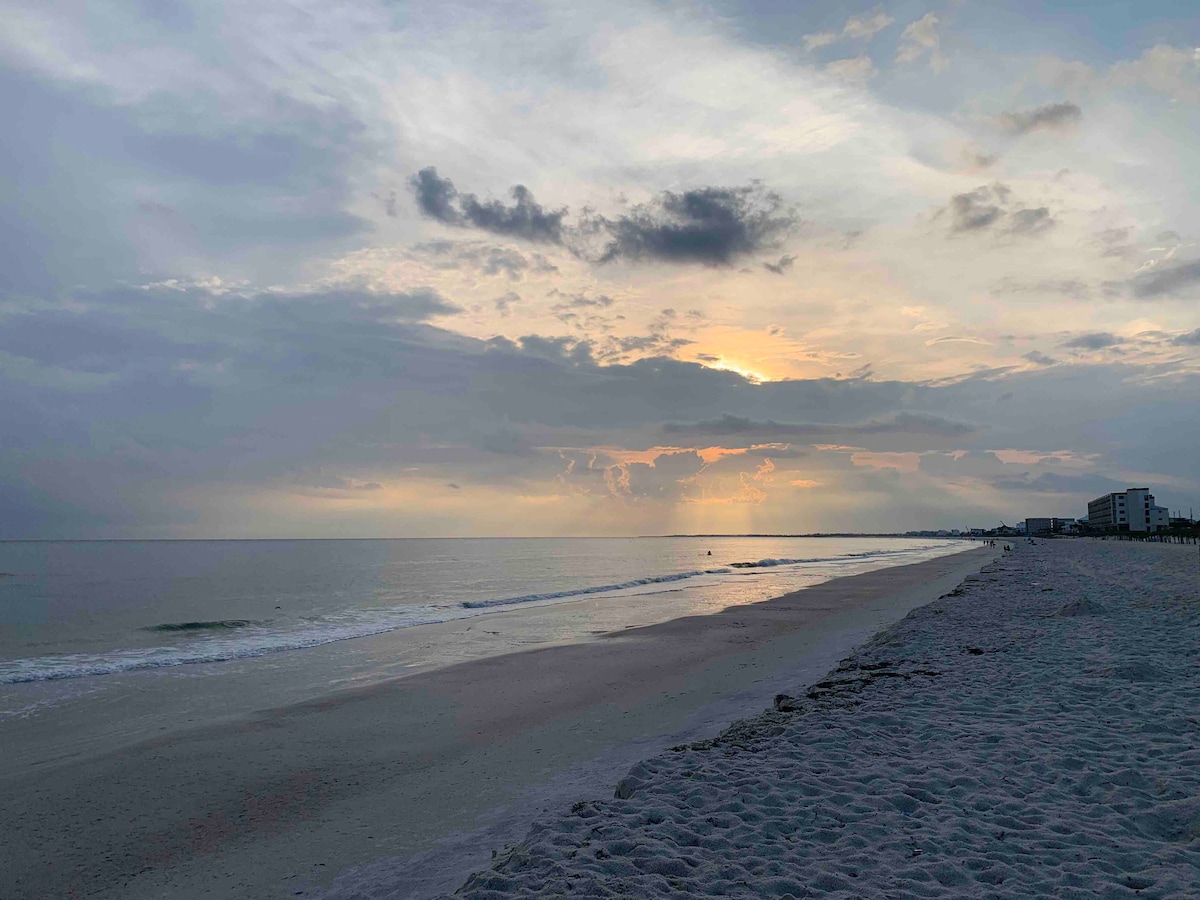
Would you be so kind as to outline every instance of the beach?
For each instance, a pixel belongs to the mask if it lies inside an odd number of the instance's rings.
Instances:
[[[703,740],[766,704],[787,685],[813,682],[858,643],[949,590],[994,557],[995,550],[978,549],[832,580],[765,602],[606,632],[589,639],[418,670],[298,703],[233,714],[193,728],[175,727],[154,738],[141,720],[90,745],[77,742],[50,760],[19,752],[0,778],[6,804],[0,862],[6,893],[26,897],[280,897],[380,890],[387,896],[436,896],[453,890],[497,848],[520,840],[533,822],[568,807],[582,795],[600,797],[633,765],[682,741]],[[423,642],[469,624],[448,622],[399,631],[387,640]],[[544,607],[488,613],[489,631],[548,614]]]
[[[540,821],[522,842],[506,849],[492,868],[475,874],[456,896],[468,898],[660,896],[813,897],[1133,897],[1192,898],[1200,895],[1200,568],[1194,547],[1070,540],[1026,544],[876,636],[815,683],[798,682],[765,713],[736,724],[717,738],[679,746],[634,765],[606,796],[590,795]],[[338,894],[343,898],[396,896],[364,884]]]

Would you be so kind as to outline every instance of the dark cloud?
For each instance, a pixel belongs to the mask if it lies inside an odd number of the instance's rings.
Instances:
[[[507,205],[497,200],[480,202],[471,194],[463,195],[461,199],[462,214],[476,227],[496,233],[530,240],[557,244],[562,242],[562,222],[566,210],[548,211],[535,201],[531,192],[525,186],[517,185],[510,190],[515,203]]]
[[[781,197],[756,185],[736,188],[708,187],[679,192],[665,191],[651,202],[633,207],[628,214],[612,219],[597,217],[589,224],[610,236],[599,258],[600,262],[651,260],[655,261],[699,263],[712,266],[728,266],[741,257],[769,249],[797,223],[794,213],[785,209]]]
[[[497,234],[538,242],[560,244],[563,239],[563,221],[567,209],[548,210],[538,204],[529,190],[521,184],[511,188],[512,205],[497,200],[481,201],[473,194],[460,194],[450,179],[440,177],[435,167],[426,167],[410,178],[409,182],[422,213],[448,225],[463,227],[474,227]]]
[[[952,218],[952,230],[956,232],[974,231],[988,228],[1000,220],[1005,213],[995,201],[1007,195],[1007,189],[1003,189],[1003,194],[998,191],[1003,186],[984,186],[973,191],[957,195],[951,198],[949,208]]]
[[[1011,235],[1030,236],[1043,232],[1056,224],[1047,207],[1027,208],[1012,203],[1012,189],[1001,183],[997,182],[952,197],[947,207],[938,210],[935,219],[945,214],[949,215],[951,232],[955,234],[989,231],[993,231]]]
[[[1051,366],[1056,364],[1057,360],[1049,356],[1038,351],[1034,350],[1024,354],[1022,358],[1041,366]]]
[[[1170,266],[1158,267],[1135,277],[1132,282],[1132,289],[1135,296],[1144,299],[1151,299],[1167,295],[1173,295],[1194,290],[1200,282],[1200,259]]]
[[[680,349],[695,343],[692,339],[676,338],[656,332],[651,334],[611,338],[605,345],[601,357],[607,359],[620,357],[633,353],[655,353],[665,355],[672,355]]]
[[[796,424],[782,423],[771,420],[759,421],[726,413],[718,418],[689,424],[667,423],[662,427],[665,432],[675,434],[699,434],[715,436],[733,436],[750,435],[764,441],[776,438],[791,437],[813,438],[891,434],[911,434],[945,436],[962,436],[978,431],[974,426],[926,414],[901,412],[887,420],[853,424],[805,423]]]
[[[766,262],[763,263],[763,267],[770,272],[781,275],[790,269],[795,262],[796,256],[792,255],[784,255],[776,263]]]
[[[798,222],[793,212],[785,208],[781,197],[757,184],[740,187],[707,187],[678,192],[665,191],[649,202],[632,207],[627,214],[612,217],[586,212],[573,229],[566,226],[567,209],[547,210],[539,204],[528,189],[520,184],[511,189],[513,202],[481,201],[473,194],[461,194],[450,179],[440,176],[435,167],[426,167],[409,180],[421,213],[450,226],[475,228],[522,239],[562,245],[571,242],[573,252],[599,263],[648,260],[726,266],[745,256],[776,247],[779,239]],[[782,274],[795,258],[785,256],[775,263],[764,264],[770,270]],[[596,241],[591,250],[580,249]]]
[[[418,207],[423,214],[447,224],[458,225],[463,224],[463,217],[456,205],[458,193],[452,182],[439,176],[435,167],[426,167],[410,178],[409,184],[415,194]]]
[[[566,294],[554,289],[550,295],[563,298],[552,306],[553,310],[599,308],[609,308],[615,303],[614,299],[607,295],[590,296],[584,293]]]
[[[1196,346],[1200,345],[1200,327],[1190,332],[1176,336],[1172,342],[1177,345],[1192,346]]]
[[[1058,346],[1069,348],[1092,350],[1098,350],[1116,346],[1123,343],[1122,339],[1112,333],[1104,332],[1093,332],[1079,335],[1062,342]]]
[[[1027,235],[1039,233],[1046,230],[1055,224],[1047,206],[1038,208],[1017,210],[1010,214],[1009,221],[1009,230],[1014,233]]]
[[[1023,111],[1013,111],[1000,114],[995,121],[1001,129],[1011,134],[1020,135],[1039,130],[1064,130],[1075,127],[1082,119],[1082,110],[1076,104],[1069,102],[1061,102]]]
[[[510,313],[510,307],[521,300],[520,295],[511,291],[499,297],[495,298],[493,302],[494,308],[503,316],[508,316]]]

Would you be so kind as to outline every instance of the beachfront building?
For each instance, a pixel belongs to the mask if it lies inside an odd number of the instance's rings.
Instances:
[[[1055,517],[1043,517],[1039,518],[1026,518],[1025,523],[1025,531],[1026,535],[1047,534],[1058,534],[1069,533],[1075,530],[1076,522],[1075,518]]]
[[[1109,493],[1089,502],[1087,519],[1090,528],[1105,531],[1155,532],[1169,527],[1169,513],[1167,509],[1156,505],[1154,495],[1150,493],[1148,488],[1129,488],[1125,491]]]

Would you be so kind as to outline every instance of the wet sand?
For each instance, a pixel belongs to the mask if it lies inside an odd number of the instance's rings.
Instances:
[[[611,633],[595,641],[498,656],[430,670],[129,745],[77,752],[52,764],[6,767],[0,778],[5,811],[0,831],[0,894],[27,897],[314,897],[345,867],[364,866],[341,881],[385,878],[398,896],[422,896],[455,888],[465,874],[487,862],[491,850],[521,837],[534,817],[591,791],[604,796],[633,762],[674,743],[713,735],[730,722],[760,709],[781,686],[816,680],[855,644],[952,588],[995,555],[982,548],[925,562],[838,579],[770,601]]]

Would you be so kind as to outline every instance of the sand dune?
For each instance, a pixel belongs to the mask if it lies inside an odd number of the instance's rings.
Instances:
[[[585,801],[534,827],[525,841],[503,853],[493,869],[473,875],[457,896],[475,899],[537,896],[946,897],[1199,897],[1200,885],[1200,577],[1194,548],[1083,541],[1029,544],[874,638],[817,685],[776,700],[776,709],[734,725],[716,739],[693,743],[639,763],[616,787],[615,797]],[[365,896],[391,896],[379,885]]]

